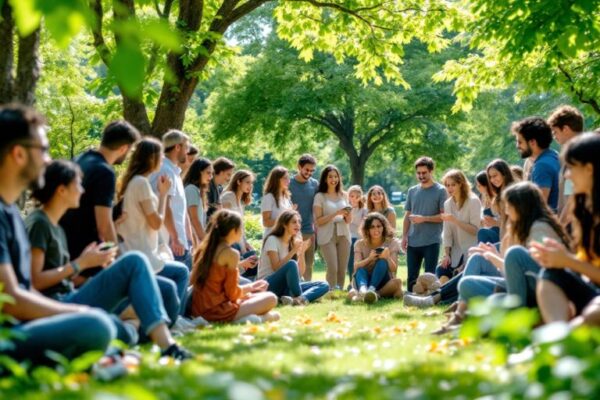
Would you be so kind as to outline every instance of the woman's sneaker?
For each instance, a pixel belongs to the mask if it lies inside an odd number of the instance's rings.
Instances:
[[[279,299],[279,303],[283,306],[293,305],[294,301],[292,297],[288,296],[281,296]]]
[[[376,292],[374,288],[371,287],[364,295],[364,302],[368,304],[372,304],[378,301],[379,297]]]
[[[161,351],[161,357],[170,357],[176,360],[181,361],[191,359],[194,357],[192,353],[187,350],[179,345],[174,343],[167,348]]]
[[[414,295],[405,292],[403,299],[404,305],[409,306],[420,308],[426,308],[434,306],[435,304],[432,296],[425,296],[425,297]]]

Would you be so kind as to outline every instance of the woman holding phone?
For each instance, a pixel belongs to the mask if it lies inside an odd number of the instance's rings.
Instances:
[[[353,301],[363,301],[367,303],[374,303],[381,297],[401,297],[401,290],[402,284],[400,279],[395,279],[398,263],[398,257],[401,250],[400,241],[394,237],[394,233],[387,219],[381,213],[374,212],[367,215],[362,226],[362,238],[355,243],[354,252],[354,284],[357,290],[351,297]]]
[[[351,244],[351,238],[349,226],[351,219],[351,213],[352,208],[349,204],[343,188],[342,178],[338,169],[332,165],[328,165],[323,170],[321,174],[317,193],[314,199],[313,213],[318,230],[317,237],[317,242],[320,247],[327,266],[326,278],[331,290],[343,288]]]

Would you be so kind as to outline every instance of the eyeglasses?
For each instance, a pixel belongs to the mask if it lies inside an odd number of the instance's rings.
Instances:
[[[27,148],[31,148],[38,149],[43,153],[48,153],[50,147],[49,145],[45,145],[38,143],[19,143],[20,146]]]

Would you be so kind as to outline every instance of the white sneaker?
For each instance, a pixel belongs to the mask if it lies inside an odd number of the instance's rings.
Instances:
[[[188,333],[193,332],[196,330],[196,325],[194,325],[191,321],[186,318],[179,316],[176,321],[174,325],[172,326],[171,331],[175,334],[179,334],[183,335]]]
[[[233,321],[234,324],[260,324],[264,322],[262,318],[259,316],[255,314],[251,314]]]
[[[413,295],[406,293],[403,298],[404,304],[406,306],[411,306],[419,308],[426,308],[434,306],[435,304],[432,296],[426,296],[424,297]]]
[[[379,297],[374,289],[370,288],[364,295],[364,302],[368,304],[372,304],[378,301]]]
[[[283,306],[288,306],[293,304],[294,302],[292,297],[288,296],[281,296],[279,299],[279,304],[281,304]]]
[[[211,323],[202,317],[200,316],[188,321],[196,327],[201,326],[209,326],[210,324]]]

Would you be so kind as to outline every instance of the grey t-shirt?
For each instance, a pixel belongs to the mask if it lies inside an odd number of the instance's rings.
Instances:
[[[431,216],[440,214],[444,209],[444,203],[447,197],[447,193],[444,187],[440,184],[436,182],[431,187],[423,188],[419,185],[415,185],[409,189],[405,206],[405,211],[410,211],[413,215]],[[420,247],[442,242],[441,236],[443,228],[443,222],[436,223],[427,222],[419,224],[415,224],[411,223],[408,235],[408,245],[412,247]]]
[[[319,182],[314,178],[310,178],[306,183],[301,183],[296,180],[296,175],[291,180],[289,187],[291,194],[291,201],[298,206],[297,211],[301,214],[302,222],[301,232],[304,234],[310,234],[314,233],[313,222],[313,204],[315,195],[318,189]]]

